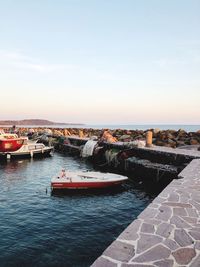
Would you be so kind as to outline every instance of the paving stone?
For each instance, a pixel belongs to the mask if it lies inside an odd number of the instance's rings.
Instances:
[[[193,259],[195,260],[191,263],[190,267],[199,267],[200,265],[200,256],[199,254],[196,259]]]
[[[95,263],[92,264],[91,267],[117,267],[117,264],[110,261],[109,260],[102,257],[98,258],[95,262]]]
[[[176,229],[174,233],[174,238],[177,243],[182,247],[189,246],[193,244],[194,242],[192,238],[188,235],[184,229]]]
[[[171,193],[176,191],[176,186],[173,185],[175,181],[176,180],[172,180],[172,181],[169,186],[165,187],[164,189],[159,196],[160,197],[162,197],[162,194],[164,194],[163,198],[167,199]]]
[[[161,237],[155,235],[147,234],[142,234],[141,233],[140,238],[137,243],[137,247],[136,251],[137,253],[141,253],[153,246],[157,244],[163,240]]]
[[[170,259],[164,259],[166,260],[162,260],[155,262],[154,261],[154,265],[158,266],[159,267],[173,267],[173,265],[174,261]]]
[[[141,228],[141,232],[144,233],[154,233],[155,231],[155,229],[153,225],[152,224],[144,223],[143,223]]]
[[[179,248],[180,247],[174,240],[170,239],[165,239],[163,243],[163,244],[173,251]]]
[[[197,241],[195,244],[195,249],[200,250],[200,241]]]
[[[173,210],[173,215],[183,216],[187,216],[187,213],[185,209],[184,208],[180,208],[174,207]]]
[[[183,196],[184,197],[180,197],[180,203],[182,203],[189,204],[190,200],[190,199]]]
[[[179,202],[182,203],[189,204],[189,202],[191,199],[192,198],[182,195],[184,196],[180,196],[180,198]]]
[[[155,267],[155,265],[143,264],[136,264],[132,263],[134,264],[122,264],[121,267]]]
[[[191,199],[191,198],[186,197],[184,196],[180,196],[180,201],[179,199],[180,203],[189,204],[189,203]]]
[[[152,203],[159,204],[161,204],[166,201],[166,198],[163,198],[158,196],[158,197],[155,198]]]
[[[180,196],[184,196],[188,198],[190,198],[190,193],[186,192],[184,188],[184,190],[177,189],[176,191],[179,195]]]
[[[126,262],[127,262],[135,255],[135,251],[134,246],[119,241],[115,241],[104,251],[104,255],[119,261]]]
[[[199,227],[200,229],[200,224],[192,224],[192,228],[194,231],[195,227],[198,232],[200,230]]]
[[[171,207],[175,207],[188,208],[192,208],[191,204],[186,203],[172,202],[163,202],[162,205],[170,206]]]
[[[160,224],[157,228],[156,234],[164,237],[170,237],[168,236],[172,233],[171,232],[174,228],[174,226],[168,223],[164,223]]]
[[[164,259],[168,258],[170,254],[170,250],[162,245],[160,244],[150,249],[139,256],[131,260],[134,262],[146,262],[158,260]]]
[[[168,198],[169,196],[169,192],[166,190],[165,192],[165,188],[160,194],[159,196],[163,198]]]
[[[182,216],[182,219],[191,224],[196,224],[197,222],[197,218],[194,218]]]
[[[195,240],[200,240],[200,230],[199,232],[195,231],[189,231],[189,233],[193,238]]]
[[[145,222],[149,224],[151,224],[155,226],[159,225],[159,224],[163,222],[161,220],[153,219],[145,219]]]
[[[190,206],[196,207],[194,208],[198,211],[200,211],[200,204],[194,201],[195,200],[191,200],[188,202],[192,205]]]
[[[200,232],[200,227],[194,227],[194,224],[193,227],[190,229],[188,230],[193,231]]]
[[[189,264],[191,261],[196,255],[196,253],[194,249],[190,248],[181,248],[179,249],[174,252],[172,252],[172,254],[174,257],[177,263],[182,265],[187,264]]]
[[[199,186],[200,186],[200,181],[199,180],[200,174],[199,172],[199,176],[193,184]],[[195,178],[196,178],[196,177],[195,176]],[[194,180],[195,180],[195,179],[194,178]]]
[[[186,211],[187,209],[188,216],[192,217],[196,217],[196,218],[200,215],[198,215],[196,210],[195,209],[187,208]]]
[[[171,218],[172,214],[172,209],[169,207],[165,206],[161,206],[158,211],[159,211],[158,216],[157,214],[156,219],[158,219],[166,222]]]
[[[142,223],[142,221],[137,219],[138,220],[136,220],[132,223],[122,232],[118,238],[121,239],[130,240],[134,240],[138,239],[139,235],[138,237],[137,231],[138,232],[140,227]]]
[[[191,228],[191,225],[190,225],[186,222],[180,217],[176,216],[173,216],[170,221],[170,223],[174,224],[177,228]]]
[[[151,203],[148,207],[156,209],[159,208],[159,205],[155,203]]]
[[[150,208],[147,207],[138,217],[140,219],[153,218],[157,215],[158,211],[158,210]]]
[[[196,185],[195,191],[198,191],[198,192],[193,192],[191,196],[191,199],[197,201],[195,202],[200,203],[200,198],[199,193],[198,188]]]
[[[170,202],[178,202],[179,200],[179,195],[177,193],[173,192],[172,192],[169,197],[168,200]]]
[[[176,186],[179,186],[183,184],[183,181],[181,180],[174,179],[171,184],[174,188],[175,189],[178,187]],[[174,190],[174,191],[175,191],[175,190]]]

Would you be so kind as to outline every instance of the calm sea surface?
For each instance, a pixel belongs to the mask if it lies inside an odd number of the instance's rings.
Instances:
[[[150,125],[86,125],[86,128],[93,128],[102,129],[106,128],[111,129],[120,129],[137,130],[142,130],[153,129],[157,128],[161,130],[176,130],[183,129],[188,132],[194,132],[200,130],[200,125],[169,125],[171,124],[167,125],[166,124],[160,125],[162,124],[157,125],[153,124],[148,124]],[[84,126],[83,127],[84,129]]]
[[[103,129],[118,129],[137,130],[142,130],[153,129],[157,128],[161,130],[177,130],[182,129],[188,132],[195,132],[199,130],[200,130],[200,125],[195,125],[169,124],[162,124],[136,125],[113,125],[109,124],[100,125],[94,124],[88,125],[90,124],[80,125],[73,125],[66,124],[68,125],[53,125],[41,126],[41,127],[52,128],[84,128]],[[25,126],[25,125],[20,126],[20,125],[16,127],[26,127],[30,128],[35,127],[40,127],[40,126],[33,125],[29,125]]]
[[[56,195],[52,195],[50,189],[50,179],[60,171],[62,166],[70,170],[93,170],[92,166],[78,159],[55,153],[53,157],[44,159],[22,160],[18,160],[5,163],[0,162],[0,266],[3,267],[59,266],[89,266],[103,251],[122,231],[152,200],[156,193],[147,192],[144,188],[136,186],[133,182],[127,182],[121,189],[105,191],[100,193],[88,192],[87,191],[74,194]]]

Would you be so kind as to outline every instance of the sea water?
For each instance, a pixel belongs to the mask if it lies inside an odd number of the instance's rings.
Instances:
[[[17,127],[34,128],[34,127],[51,128],[83,128],[102,129],[117,129],[136,130],[144,130],[151,129],[170,130],[176,130],[182,129],[188,132],[195,132],[200,130],[200,125],[177,124],[140,124],[142,125],[130,124],[127,125],[123,124],[85,124],[81,125],[71,124],[67,124],[59,125],[61,124],[57,124],[53,125],[44,125],[40,126],[36,125],[17,125]],[[4,125],[3,127],[10,127],[13,125],[7,126]]]
[[[132,182],[128,182],[118,189],[99,192],[86,192],[59,194],[52,194],[50,188],[50,179],[59,172],[62,167],[71,170],[93,170],[92,166],[83,160],[55,153],[53,157],[38,159],[15,160],[8,162],[0,162],[0,267],[36,267],[57,266],[61,267],[80,266],[90,266],[117,237],[137,216],[154,198],[156,193],[150,191],[142,186],[138,186]]]

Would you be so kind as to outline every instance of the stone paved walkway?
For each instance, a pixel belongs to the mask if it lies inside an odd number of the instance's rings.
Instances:
[[[176,148],[176,149],[168,147],[156,146],[154,146],[149,148],[145,147],[141,149],[150,150],[152,150],[160,152],[174,154],[178,155],[182,155],[189,156],[193,158],[199,158],[200,156],[200,151],[184,149]]]
[[[200,267],[200,159],[194,159],[178,176],[182,179],[173,180],[145,210],[139,215],[137,219],[126,228],[122,233],[104,252],[93,264],[92,267],[166,267],[185,266]]]

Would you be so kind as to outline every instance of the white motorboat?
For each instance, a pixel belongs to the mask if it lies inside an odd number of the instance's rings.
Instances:
[[[112,173],[91,172],[71,172],[67,171],[56,177],[52,178],[51,183],[51,188],[54,189],[86,189],[105,188],[114,186],[119,185],[128,179],[128,177]]]

